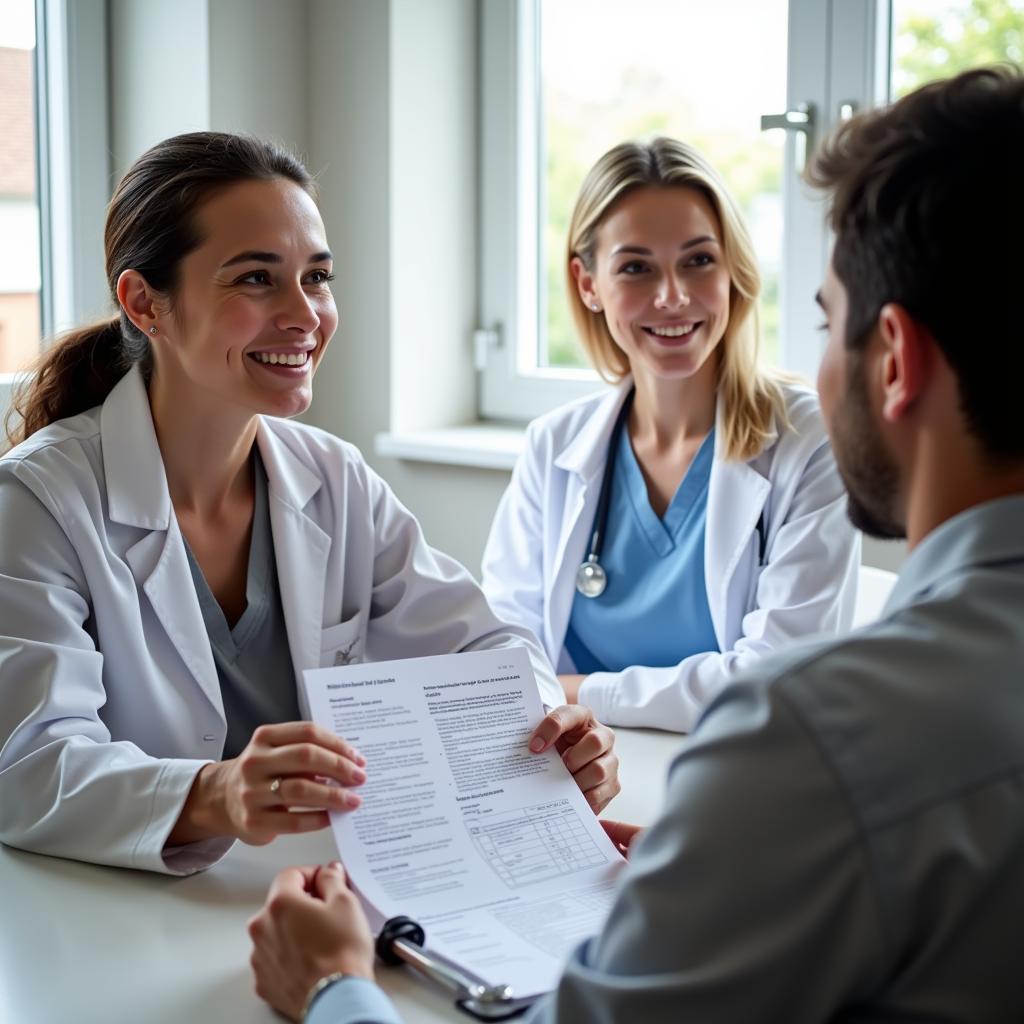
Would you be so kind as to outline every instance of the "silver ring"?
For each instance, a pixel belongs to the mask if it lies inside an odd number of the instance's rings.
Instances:
[[[270,792],[273,794],[277,794],[280,788],[282,779],[279,777],[275,777],[272,781],[270,785]]]

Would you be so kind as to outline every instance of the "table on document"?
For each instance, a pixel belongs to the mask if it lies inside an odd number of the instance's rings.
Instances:
[[[605,863],[605,857],[585,831],[567,800],[557,800],[496,814],[481,816],[481,820],[467,819],[466,826],[474,843],[490,867],[501,880],[512,889]]]

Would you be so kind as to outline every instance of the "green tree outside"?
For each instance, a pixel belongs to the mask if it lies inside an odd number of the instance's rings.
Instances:
[[[898,98],[929,81],[951,77],[972,67],[1000,62],[1024,63],[1024,0],[951,0],[946,11],[939,15],[927,15],[914,11],[912,0],[896,0],[894,24],[893,98]]]

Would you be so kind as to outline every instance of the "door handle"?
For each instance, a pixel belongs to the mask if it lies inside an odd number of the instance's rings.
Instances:
[[[761,131],[777,129],[795,133],[795,161],[797,174],[802,173],[806,163],[807,155],[813,147],[816,119],[815,107],[808,103],[800,103],[793,109],[787,110],[780,114],[762,115],[760,121]]]

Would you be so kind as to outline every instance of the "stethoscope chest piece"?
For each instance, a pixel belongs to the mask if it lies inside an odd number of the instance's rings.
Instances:
[[[576,589],[582,596],[590,598],[597,598],[605,591],[607,584],[607,575],[599,563],[593,559],[588,559],[579,566],[576,573]]]

